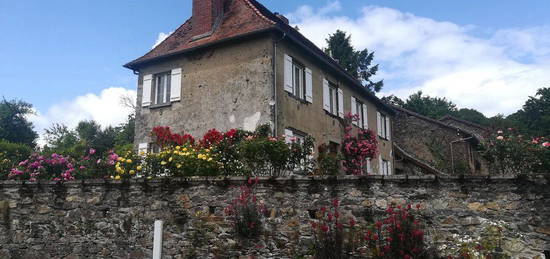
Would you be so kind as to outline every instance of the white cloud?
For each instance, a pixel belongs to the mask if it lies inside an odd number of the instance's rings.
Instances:
[[[449,22],[436,20],[389,8],[374,6],[365,6],[359,9],[361,14],[356,18],[334,15],[330,12],[331,8],[324,7],[316,10],[308,6],[302,6],[288,16],[294,24],[299,26],[301,32],[320,47],[324,47],[327,35],[339,29],[352,34],[352,44],[359,49],[367,48],[375,51],[375,61],[380,63],[379,78],[384,78],[386,82],[382,95],[395,94],[403,98],[416,91],[423,90],[426,94],[448,98],[462,107],[476,108],[490,116],[499,113],[509,114],[520,108],[529,95],[533,95],[537,89],[550,82],[550,39],[550,26],[541,26],[529,28],[513,28],[500,30],[486,37],[476,36],[477,27],[472,25],[462,26]],[[340,6],[338,2],[333,2],[328,5]]]
[[[112,87],[102,90],[99,95],[91,93],[79,96],[72,100],[53,105],[46,112],[38,111],[29,118],[34,124],[40,135],[39,144],[43,146],[44,142],[43,135],[44,129],[48,128],[54,123],[61,123],[66,125],[70,128],[74,128],[81,120],[94,120],[103,127],[110,126],[115,126],[126,121],[129,114],[133,112],[131,108],[122,104],[122,97],[130,97],[135,101],[136,91],[118,87]]]
[[[160,32],[157,37],[157,39],[152,47],[152,49],[159,45],[160,43],[170,36],[173,32],[163,33],[165,32]]]

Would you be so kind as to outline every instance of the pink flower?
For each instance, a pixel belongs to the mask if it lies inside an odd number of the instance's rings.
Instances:
[[[550,142],[545,142],[541,145],[544,147],[550,147]]]
[[[502,136],[497,136],[496,139],[499,140],[504,140],[504,137]]]
[[[96,153],[96,150],[92,148],[89,149],[89,154],[92,155]]]
[[[501,130],[497,131],[497,134],[503,134],[503,132],[504,131]]]

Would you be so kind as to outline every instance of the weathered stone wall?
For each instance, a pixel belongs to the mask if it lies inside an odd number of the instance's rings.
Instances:
[[[182,68],[181,101],[173,102],[169,106],[155,107],[142,107],[138,105],[136,116],[135,144],[153,142],[150,135],[152,128],[156,126],[170,126],[175,133],[187,132],[196,137],[200,137],[208,130],[214,128],[224,131],[234,128],[253,130],[260,124],[272,123],[272,113],[269,103],[272,98],[272,48],[271,37],[262,37],[202,50],[191,54],[152,64],[139,70],[137,103],[141,105],[143,81],[143,75],[165,72],[175,68]]]
[[[396,108],[396,115],[393,121],[393,138],[394,142],[409,153],[414,154],[417,158],[442,171],[449,174],[486,174],[488,170],[485,162],[477,151],[476,146],[471,139],[464,141],[458,141],[472,136],[460,131],[445,124],[412,112],[403,110]],[[407,165],[401,165],[396,162],[396,170],[402,169],[402,173],[411,173],[404,171]]]
[[[335,179],[307,178],[281,179],[275,180],[261,179],[256,194],[267,206],[270,216],[265,222],[265,233],[256,241],[243,241],[235,238],[231,226],[224,220],[223,209],[238,192],[238,188],[230,188],[242,183],[242,179],[219,180],[173,180],[123,183],[85,182],[31,184],[11,181],[0,183],[0,258],[151,258],[153,222],[157,219],[164,220],[163,250],[164,258],[228,258],[241,255],[256,255],[260,258],[289,258],[293,255],[306,252],[311,241],[310,212],[328,204],[334,198],[341,200],[343,217],[355,216],[361,225],[378,218],[389,204],[403,204],[408,202],[421,204],[421,219],[426,223],[428,239],[439,246],[457,243],[453,234],[477,236],[489,222],[503,221],[506,226],[502,243],[505,252],[516,258],[540,256],[544,259],[543,250],[550,250],[550,218],[548,181],[542,178],[534,181],[504,178],[488,180],[484,178],[450,179],[439,179],[428,177],[407,178],[394,176],[390,178],[371,177],[365,178],[348,177]]]

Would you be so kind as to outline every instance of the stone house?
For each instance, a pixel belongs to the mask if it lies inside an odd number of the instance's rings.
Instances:
[[[126,64],[126,68],[132,69],[138,77],[138,85],[135,146],[141,150],[150,149],[150,131],[155,126],[168,126],[179,132],[183,131],[199,137],[212,127],[223,131],[234,127],[253,131],[259,124],[270,124],[275,136],[294,136],[299,139],[307,135],[314,136],[317,146],[325,142],[334,150],[338,150],[343,136],[343,114],[350,112],[358,114],[361,118],[356,127],[373,129],[378,135],[380,155],[373,160],[368,170],[372,173],[392,174],[393,168],[391,121],[394,111],[366,89],[330,57],[290,25],[284,16],[270,11],[255,0],[193,0],[192,17],[161,43],[143,56]]]
[[[482,157],[479,150],[480,139],[474,134],[469,131],[463,129],[419,114],[400,107],[394,106],[396,113],[393,122],[395,160],[396,174],[420,174],[424,173],[441,174],[476,174],[476,175],[488,173],[487,163]]]

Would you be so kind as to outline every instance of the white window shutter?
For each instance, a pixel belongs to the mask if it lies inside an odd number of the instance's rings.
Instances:
[[[182,79],[182,69],[180,68],[176,68],[171,71],[171,80],[170,84],[171,90],[170,88],[171,93],[170,100],[172,102],[181,100],[181,95],[182,83],[181,85]]]
[[[138,154],[144,154],[148,152],[148,143],[140,143],[138,146]]]
[[[148,74],[143,76],[142,96],[142,107],[146,107],[151,105],[151,98],[152,78],[153,78],[152,74]]]
[[[381,154],[380,154],[378,159],[379,163],[379,170],[378,170],[380,175],[384,175],[383,164],[383,162]]]
[[[293,136],[293,131],[289,129],[286,129],[284,130],[285,134],[284,132],[285,136],[285,143],[289,144],[290,143],[291,143],[290,137],[291,139]]]
[[[386,117],[386,122],[385,120],[386,126],[386,138],[389,140],[391,140],[391,130],[390,125],[391,127],[390,118],[391,117]]]
[[[356,102],[355,96],[354,98],[352,95],[351,100],[351,111],[352,115],[354,115],[358,114]],[[359,123],[358,121],[352,120],[352,122],[354,125],[358,125]]]
[[[387,162],[388,166],[388,170],[387,175],[391,175],[393,174],[392,169],[392,165],[391,161],[389,161]]]
[[[284,56],[284,90],[290,93],[293,93],[293,82],[292,76],[293,72],[292,63],[292,57],[291,57],[286,54]]]
[[[364,129],[368,129],[368,109],[366,104],[364,104],[362,105],[363,113],[363,127]]]
[[[381,116],[380,112],[377,111],[377,132],[378,136],[383,137],[382,134],[382,127]]]
[[[313,85],[312,80],[312,70],[306,67],[305,70],[305,97],[307,102],[312,103],[313,97],[312,89]]]
[[[337,92],[338,92],[338,115],[340,118],[344,118],[344,114],[343,93],[342,89],[339,88]]]
[[[372,174],[372,167],[371,160],[373,159],[369,158],[367,160],[367,174]]]
[[[330,101],[329,83],[328,82],[324,77],[323,79],[323,109],[330,113],[331,112]]]

